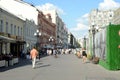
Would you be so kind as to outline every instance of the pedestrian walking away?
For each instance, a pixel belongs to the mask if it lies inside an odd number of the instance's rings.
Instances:
[[[53,50],[53,54],[55,58],[59,57],[57,56],[57,52],[56,48]]]
[[[30,52],[30,57],[32,60],[32,68],[35,68],[36,58],[38,56],[38,52],[35,48],[34,46],[33,48]]]
[[[39,60],[40,60],[42,52],[42,49],[40,49],[38,55],[39,53]]]
[[[82,52],[82,59],[83,63],[86,63],[87,57],[86,51],[83,47]]]

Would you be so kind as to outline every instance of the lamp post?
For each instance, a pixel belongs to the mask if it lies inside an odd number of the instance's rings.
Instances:
[[[95,27],[94,23],[92,26],[91,32],[92,30],[93,38],[93,57],[95,57],[95,35],[97,31],[98,33],[98,27]]]
[[[93,39],[93,57],[95,57],[95,41],[94,43],[95,39],[94,41],[95,37],[95,27],[96,26],[92,25],[92,29]]]
[[[60,48],[62,48],[62,42],[63,41],[59,40]]]
[[[49,40],[52,52],[51,54],[53,54],[53,48],[51,47],[53,47],[52,43],[54,40],[52,36],[50,36]]]
[[[51,43],[51,47],[53,47],[52,43],[54,40],[52,36],[50,36],[49,41]]]
[[[41,32],[37,29],[35,33],[34,34],[35,38],[36,36],[37,38],[36,46],[38,50],[39,49],[39,45],[38,47],[39,43],[39,37],[41,36]]]
[[[85,50],[86,48],[86,37],[84,36],[83,40],[84,38],[84,46],[83,46]]]

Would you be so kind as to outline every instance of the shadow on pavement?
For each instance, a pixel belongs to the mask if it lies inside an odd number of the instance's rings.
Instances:
[[[24,66],[28,65],[32,65],[32,63],[30,59],[27,59],[19,58],[19,63],[15,64],[12,66],[4,67],[0,67],[0,72],[3,72],[8,70],[13,69]],[[38,61],[36,61],[36,64],[39,65],[44,64]],[[46,57],[48,56],[46,55],[41,55],[41,58]],[[43,67],[48,66],[50,65],[42,65],[44,66],[40,66]]]
[[[35,68],[47,67],[51,65],[49,64],[45,64],[45,65],[38,66]]]
[[[24,66],[29,65],[31,65],[31,60],[25,59],[21,59],[20,57],[19,62],[20,63],[15,64],[12,66],[4,67],[0,67],[0,72],[2,72],[12,69]]]

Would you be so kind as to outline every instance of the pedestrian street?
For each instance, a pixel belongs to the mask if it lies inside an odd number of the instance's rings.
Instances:
[[[1,68],[0,76],[0,80],[120,80],[120,71],[111,71],[106,69],[98,64],[94,64],[88,61],[86,62],[88,63],[82,63],[82,59],[81,58],[77,58],[76,55],[72,54],[61,54],[57,56],[59,57],[57,58],[56,58],[52,55],[44,57],[42,57],[39,61],[37,58],[35,69],[32,68],[32,64],[30,60],[21,60],[20,63],[19,63],[14,66],[8,67],[11,69],[3,68],[5,69]]]

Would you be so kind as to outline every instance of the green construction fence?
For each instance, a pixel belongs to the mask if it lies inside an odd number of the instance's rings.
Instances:
[[[100,58],[99,64],[106,68],[106,69],[111,70],[119,70],[120,68],[120,48],[117,47],[120,45],[120,25],[114,25],[110,24],[110,25],[106,27],[106,59],[105,60],[101,60]]]

